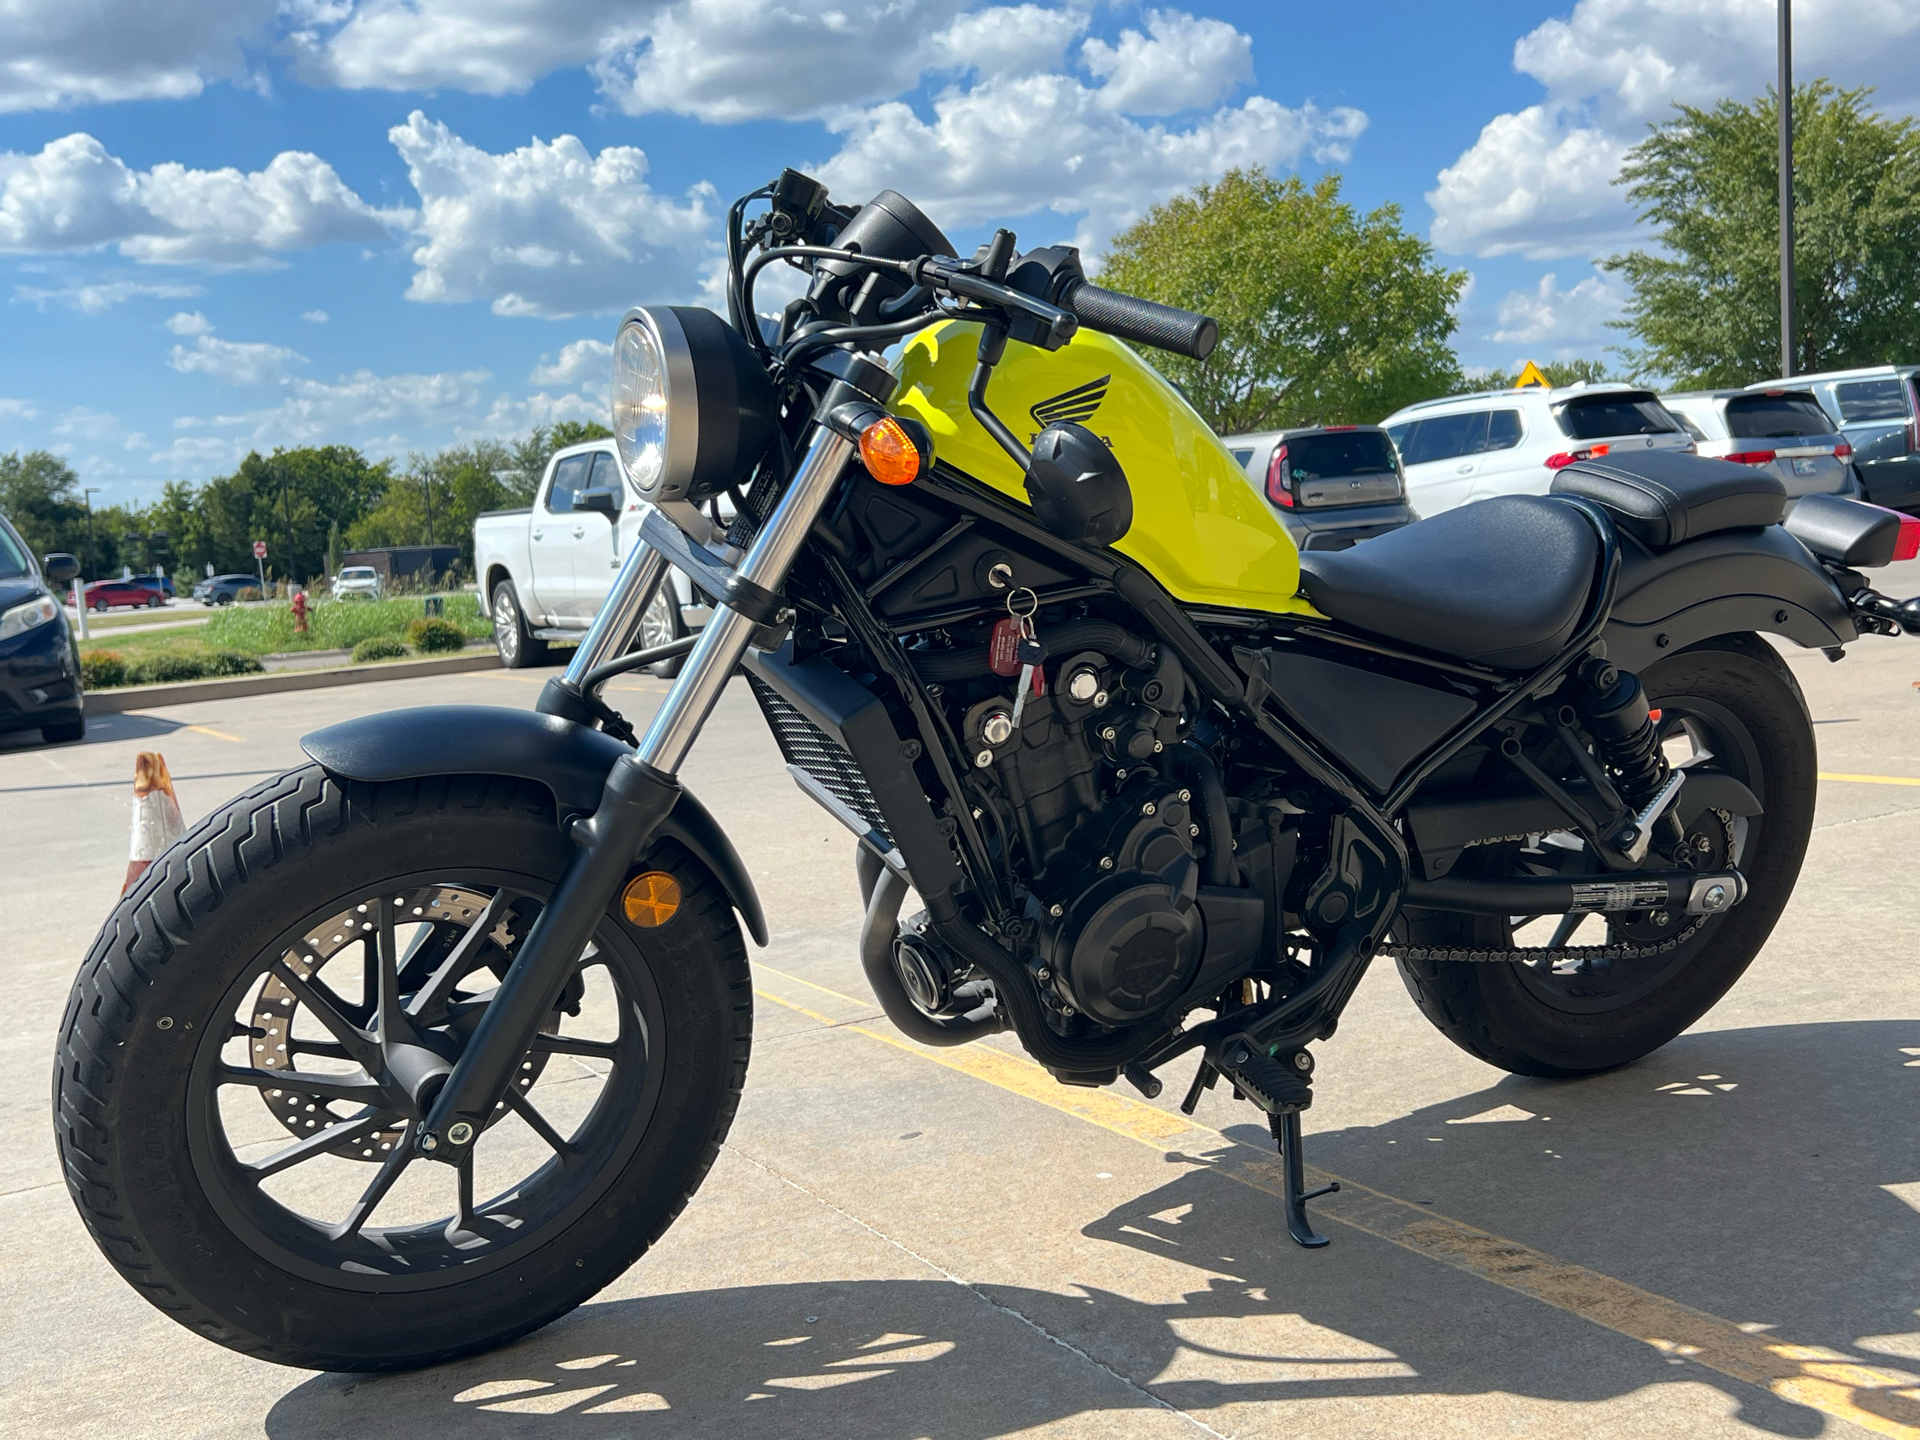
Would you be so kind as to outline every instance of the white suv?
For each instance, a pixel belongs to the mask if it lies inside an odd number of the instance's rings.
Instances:
[[[1568,387],[1492,391],[1444,398],[1405,407],[1381,422],[1401,452],[1409,504],[1424,517],[1491,496],[1547,492],[1557,470],[1576,461],[1612,453],[1650,449],[1693,449],[1690,437],[1653,392],[1629,385],[1585,383]]]

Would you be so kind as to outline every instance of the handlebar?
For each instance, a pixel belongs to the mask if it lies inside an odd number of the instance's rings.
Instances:
[[[1062,303],[1089,329],[1191,358],[1205,361],[1218,343],[1218,327],[1213,318],[1078,281],[1066,288]]]

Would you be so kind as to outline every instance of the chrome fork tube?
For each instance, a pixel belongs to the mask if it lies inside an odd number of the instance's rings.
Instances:
[[[587,676],[594,668],[625,653],[665,575],[668,561],[643,540],[637,540],[592,624],[564,674],[565,683],[584,691]]]
[[[638,746],[637,758],[665,776],[676,774],[686,754],[739,663],[757,624],[724,604],[718,604],[670,692]],[[855,444],[822,425],[817,430],[790,485],[759,531],[736,573],[764,590],[777,591],[846,466]]]

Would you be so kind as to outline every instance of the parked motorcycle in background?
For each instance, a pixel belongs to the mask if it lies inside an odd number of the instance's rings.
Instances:
[[[677,773],[724,687],[742,669],[798,784],[854,833],[867,913],[860,958],[886,1015],[915,1041],[955,1046],[1005,1030],[1065,1085],[1159,1088],[1165,1067],[1191,1056],[1193,1090],[1223,1082],[1268,1117],[1288,1164],[1284,1222],[1301,1245],[1318,1245],[1301,1192],[1300,1114],[1313,1100],[1314,1056],[1375,956],[1391,953],[1421,1010],[1458,1045],[1516,1074],[1577,1077],[1646,1055],[1701,1015],[1746,969],[1793,890],[1812,821],[1816,755],[1804,701],[1763,632],[1836,653],[1864,630],[1920,632],[1920,604],[1878,596],[1858,571],[1912,550],[1920,531],[1871,506],[1814,496],[1783,526],[1780,482],[1757,470],[1660,450],[1565,465],[1551,495],[1489,499],[1340,550],[1302,553],[1205,423],[1124,342],[1205,357],[1214,322],[1089,284],[1071,247],[1018,251],[1005,230],[965,261],[912,203],[889,190],[856,210],[791,170],[730,209],[728,314],[659,305],[629,312],[616,335],[612,417],[625,476],[653,510],[570,664],[532,711],[452,706],[368,716],[306,737],[308,764],[248,789],[170,848],[114,910],[80,969],[61,1029],[54,1094],[59,1148],[71,1194],[100,1249],[156,1307],[211,1339],[264,1360],[349,1371],[415,1367],[511,1340],[592,1297],[659,1238],[709,1171],[745,1085],[753,1007],[742,927],[764,946],[768,929],[740,857]],[[670,565],[717,602],[699,635],[630,650]],[[684,667],[643,736],[601,694],[609,677],[684,655]],[[755,284],[770,265],[798,265],[808,281],[769,339],[755,322]],[[535,1089],[562,1062],[589,1078]]]

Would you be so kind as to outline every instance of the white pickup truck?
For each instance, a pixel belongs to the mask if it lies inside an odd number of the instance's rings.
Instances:
[[[552,646],[576,644],[584,635],[634,542],[650,507],[625,483],[611,439],[560,449],[551,459],[530,507],[481,513],[474,526],[476,570],[494,622],[496,643],[503,664],[513,669],[552,662]],[[666,643],[702,627],[712,612],[684,574],[673,568],[643,620],[639,644],[643,649]],[[653,668],[670,677],[681,662],[673,659]],[[609,505],[613,514],[581,504],[583,497]]]

